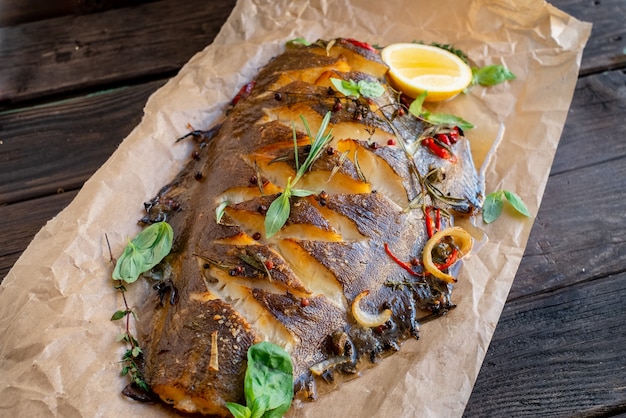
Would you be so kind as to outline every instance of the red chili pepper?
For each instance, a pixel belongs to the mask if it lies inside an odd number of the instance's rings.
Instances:
[[[429,239],[433,236],[433,230],[432,219],[430,213],[430,207],[426,206],[424,209],[425,220],[426,224],[426,228]]]
[[[445,134],[436,134],[435,137],[440,141],[445,144],[449,146],[452,144],[449,136]]]
[[[232,100],[231,105],[233,106],[237,104],[239,100],[244,99],[248,97],[256,83],[256,81],[251,81],[242,87]]]
[[[350,38],[346,38],[341,41],[343,42],[347,42],[352,44],[355,46],[372,51],[373,52],[378,53],[378,51],[373,47],[367,43],[355,40],[355,39]]]
[[[439,231],[441,230],[441,213],[440,208],[436,208],[435,210],[436,216],[436,230]]]
[[[451,142],[453,144],[457,142],[459,140],[460,136],[459,128],[455,126],[448,135],[449,139]]]
[[[456,162],[456,156],[449,151],[445,148],[437,144],[432,137],[428,137],[422,140],[422,144],[426,146],[436,155],[441,158],[446,159],[452,162]]]
[[[454,247],[453,248],[451,252],[445,263],[441,264],[436,264],[437,268],[441,270],[448,268],[454,264],[457,261],[458,249]]]
[[[391,251],[387,243],[384,243],[384,248],[389,257],[401,267],[411,274],[411,275],[418,276],[420,275],[417,272],[413,271],[412,267],[408,264],[402,261],[395,256]]]

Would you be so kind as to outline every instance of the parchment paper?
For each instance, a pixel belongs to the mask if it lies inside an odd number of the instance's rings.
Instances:
[[[108,320],[121,303],[110,278],[111,269],[104,234],[108,234],[114,254],[119,255],[128,237],[135,235],[143,203],[155,195],[179,170],[191,151],[184,143],[174,145],[173,139],[187,132],[187,124],[206,129],[223,114],[226,102],[274,55],[282,51],[285,41],[300,36],[314,41],[319,38],[350,37],[380,45],[415,40],[451,43],[465,51],[477,65],[502,63],[518,76],[514,82],[488,89],[479,87],[434,111],[449,111],[475,123],[477,128],[467,133],[472,140],[477,164],[483,166],[487,192],[504,188],[516,192],[524,199],[533,214],[537,212],[574,89],[582,53],[592,25],[576,20],[539,0],[437,0],[338,0],[240,0],[213,44],[195,56],[176,76],[148,100],[143,120],[84,187],[73,202],[41,230],[0,286],[0,415],[7,417],[159,417],[177,415],[161,406],[139,404],[120,395],[126,380],[119,375],[123,346],[115,341],[122,325]],[[507,212],[496,222],[483,228],[489,240],[464,263],[453,298],[459,307],[443,319],[422,326],[420,341],[407,341],[401,351],[382,361],[379,365],[312,404],[295,405],[289,415],[301,417],[381,416],[453,417],[462,415],[525,247],[533,221]],[[490,147],[495,151],[492,158],[485,158]]]

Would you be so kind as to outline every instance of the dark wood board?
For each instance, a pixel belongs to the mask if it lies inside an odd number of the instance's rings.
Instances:
[[[6,275],[35,235],[48,221],[54,217],[74,199],[78,191],[73,191],[49,195],[39,199],[33,199],[10,205],[0,206],[0,284]]]
[[[12,112],[0,113],[0,125],[2,140],[0,159],[2,166],[0,173],[0,204],[12,203],[57,193],[57,191],[78,189],[106,160],[123,140],[141,120],[145,103],[150,95],[165,83],[161,79],[135,86],[123,87],[112,90],[23,109]]]
[[[595,23],[582,60],[581,75],[543,199],[524,256],[465,414],[466,418],[489,416],[560,416],[603,417],[626,415],[625,311],[626,211],[623,201],[626,188],[626,133],[623,121],[626,108],[625,0],[552,0],[553,5],[579,19]],[[194,54],[210,43],[235,4],[235,0],[179,2],[164,0],[126,7],[117,0],[79,0],[95,8],[81,11],[64,0],[58,4],[68,9],[47,19],[0,28],[0,187],[0,202],[12,202],[0,207],[0,282],[36,232],[71,201],[85,180],[107,159],[121,141],[139,121],[147,97],[170,77]],[[86,15],[79,14],[103,9],[112,10]]]
[[[593,23],[592,33],[585,50],[580,73],[586,75],[612,69],[622,68],[626,67],[626,56],[624,52],[626,47],[626,25],[623,20],[626,15],[626,3],[622,0],[550,0],[550,4],[578,19]]]
[[[493,338],[464,417],[544,417],[593,416],[601,406],[607,415],[626,411],[626,357],[624,351],[626,336],[624,321],[626,317],[626,272],[599,280],[591,280],[507,303]],[[526,394],[521,400],[519,394]]]
[[[3,68],[0,72],[0,104],[29,99],[39,99],[43,96],[79,91],[96,86],[155,76],[171,76],[194,54],[212,42],[235,4],[234,0],[209,4],[201,0],[190,0],[182,2],[163,1],[87,15],[71,15],[14,26],[0,28],[0,60]]]

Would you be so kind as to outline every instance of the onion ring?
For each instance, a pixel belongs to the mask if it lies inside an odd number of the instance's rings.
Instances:
[[[434,263],[432,259],[432,251],[436,244],[446,237],[452,237],[459,249],[460,254],[456,260],[460,259],[471,251],[472,245],[472,238],[470,234],[462,228],[457,226],[447,228],[436,233],[429,239],[424,247],[422,257],[423,265],[426,270],[434,276],[448,283],[455,283],[457,280],[452,275],[442,272]]]
[[[386,322],[391,318],[392,313],[391,309],[385,309],[380,313],[375,315],[367,312],[363,311],[360,306],[360,300],[369,294],[369,290],[365,290],[357,295],[354,300],[352,304],[351,309],[353,315],[356,320],[361,326],[370,328],[377,327],[384,324]]]

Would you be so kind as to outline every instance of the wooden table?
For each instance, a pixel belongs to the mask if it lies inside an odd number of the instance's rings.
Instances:
[[[554,5],[580,19],[595,23],[586,49],[573,102],[529,243],[464,416],[564,416],[607,417],[626,412],[626,301],[626,229],[626,33],[624,0],[553,0]],[[210,44],[232,9],[236,0],[135,2],[107,1],[60,1],[53,10],[43,2],[34,2],[23,9],[3,5],[0,26],[0,281],[38,230],[73,199],[85,180],[103,163],[138,122],[148,96],[164,84],[196,52]]]

